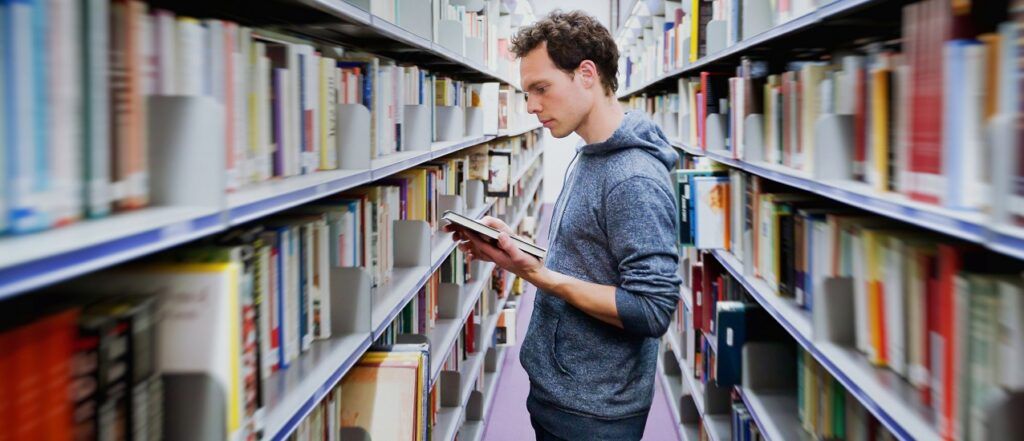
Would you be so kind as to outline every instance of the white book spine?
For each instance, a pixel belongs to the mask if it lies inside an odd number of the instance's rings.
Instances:
[[[8,133],[6,127],[7,122],[8,104],[6,88],[7,65],[6,52],[10,37],[5,30],[8,26],[6,8],[0,8],[0,26],[4,27],[0,32],[0,234],[5,233],[8,227],[8,202],[7,198],[8,188],[6,166],[9,144],[7,137]]]
[[[985,87],[986,46],[979,44],[966,47],[963,66],[965,74],[964,83],[960,86],[964,95],[964,105],[960,110],[963,126],[963,175],[962,208],[973,209],[985,209],[989,206],[990,182],[991,173],[989,172],[990,152],[985,133],[986,127],[984,119]]]
[[[285,305],[285,314],[286,320],[284,324],[287,334],[286,339],[288,343],[286,350],[286,359],[290,362],[296,359],[300,352],[302,335],[300,335],[301,309],[300,305],[299,252],[298,241],[301,240],[297,229],[289,228],[285,245],[285,274],[284,289],[286,298]]]
[[[196,96],[204,94],[204,76],[203,67],[205,39],[203,26],[193,18],[178,18],[177,23],[177,40],[175,45],[177,57],[175,62],[177,69],[175,90],[177,95]]]
[[[50,121],[52,125],[51,133],[52,159],[54,163],[54,187],[60,201],[56,211],[57,219],[66,222],[80,217],[82,196],[81,187],[82,120],[80,116],[82,109],[81,77],[82,57],[78,39],[81,33],[81,11],[79,2],[68,0],[51,0],[50,55],[50,92],[52,117]]]
[[[907,326],[905,311],[905,304],[907,297],[906,287],[904,283],[904,247],[901,241],[890,239],[885,252],[885,266],[883,271],[885,275],[883,299],[884,299],[886,334],[888,349],[888,366],[895,372],[905,378],[907,377],[906,336],[905,330]]]
[[[271,267],[272,263],[270,246],[263,246],[257,250],[257,256],[258,276],[255,282],[256,288],[261,295],[259,307],[259,321],[258,325],[261,357],[261,375],[263,379],[270,377],[276,364],[276,358],[273,354],[271,343],[271,329],[273,305],[271,279]]]
[[[157,94],[172,95],[176,90],[175,78],[176,68],[176,19],[173,13],[164,10],[155,11],[155,34],[158,60],[157,79]]]
[[[85,144],[86,178],[85,183],[87,196],[86,205],[86,213],[90,218],[106,215],[110,210],[111,203],[110,182],[110,93],[108,72],[109,68],[109,0],[86,0],[82,12],[85,16],[82,37],[83,60],[85,107],[82,113]]]
[[[865,252],[862,239],[859,234],[850,236],[850,245],[852,252],[852,276],[854,283],[854,308],[856,327],[856,338],[855,340],[857,349],[866,354],[870,353],[871,349],[871,342],[868,324],[868,299],[866,289],[867,278],[864,266]]]
[[[330,229],[326,222],[319,222],[316,227],[316,248],[318,255],[316,260],[317,264],[316,270],[317,274],[315,279],[318,284],[317,292],[319,305],[316,311],[319,322],[319,332],[316,337],[320,339],[327,339],[331,337],[331,331],[332,319],[330,314],[331,310],[330,258],[331,240]]]
[[[255,102],[251,103],[250,111],[256,115],[255,128],[250,133],[255,145],[255,161],[253,161],[257,182],[262,182],[270,179],[273,175],[272,157],[274,148],[272,137],[273,122],[270,110],[270,98],[271,70],[269,57],[261,54],[256,63],[256,83]],[[283,87],[284,93],[288,91]]]
[[[6,13],[8,22],[3,24],[7,31],[8,76],[8,116],[8,164],[10,192],[9,206],[11,227],[18,232],[35,229],[41,214],[36,189],[38,176],[36,162],[37,148],[45,148],[45,131],[39,130],[38,124],[46,121],[36,121],[41,114],[37,107],[43,105],[35,94],[46,89],[36,84],[39,80],[38,75],[45,72],[43,63],[35,59],[43,55],[42,36],[34,32],[35,20],[42,20],[42,7],[28,3],[15,2],[8,3]]]

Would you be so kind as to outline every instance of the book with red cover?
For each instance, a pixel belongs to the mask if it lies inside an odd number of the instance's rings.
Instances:
[[[711,72],[705,71],[700,73],[700,88],[703,98],[703,103],[698,104],[703,112],[702,118],[698,123],[704,128],[701,131],[701,147],[707,149],[706,134],[706,119],[708,115],[723,113],[724,109],[720,108],[720,99],[724,98],[728,99],[730,73],[724,72]]]
[[[927,0],[906,6],[904,10],[904,51],[911,70],[910,95],[913,110],[910,121],[910,143],[908,165],[910,180],[909,196],[915,200],[931,203],[941,203],[945,184],[942,161],[943,76],[944,68],[943,45],[951,36],[951,11],[950,2],[943,0]]]
[[[693,310],[692,328],[698,331],[701,327],[703,313],[703,266],[700,264],[694,264],[691,268],[691,290]]]

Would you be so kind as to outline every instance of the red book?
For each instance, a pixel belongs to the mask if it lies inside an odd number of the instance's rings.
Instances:
[[[77,334],[77,322],[79,313],[78,309],[69,309],[43,319],[43,325],[46,329],[43,335],[38,336],[43,350],[42,366],[45,377],[43,392],[45,427],[47,435],[45,439],[56,440],[70,440],[72,436],[73,419],[70,389],[72,377],[72,357],[74,353],[74,345]]]
[[[934,372],[935,367],[931,365],[932,356],[931,354],[930,335],[934,332],[938,332],[939,326],[939,297],[940,284],[937,258],[933,255],[922,255],[921,258],[927,260],[926,266],[927,270],[926,291],[925,331],[923,337],[924,341],[922,346],[924,351],[923,357],[928,373]],[[923,404],[927,406],[932,406],[932,386],[930,382],[926,381],[920,388],[920,394]]]
[[[702,149],[706,149],[705,129],[706,127],[706,111],[704,103],[705,101],[703,92],[697,92],[696,94],[697,130],[699,146]]]
[[[701,326],[703,314],[703,265],[696,264],[691,267],[691,290],[693,310],[692,329],[699,330]]]
[[[867,134],[867,104],[868,98],[866,84],[866,70],[862,67],[853,73],[854,79],[854,159],[853,169],[854,179],[862,180],[865,176],[866,164]]]
[[[962,268],[965,256],[969,249],[962,246],[942,244],[938,246],[937,258],[938,272],[935,312],[935,321],[929,318],[930,352],[931,360],[938,362],[930,367],[932,378],[933,402],[940,435],[945,439],[953,439],[957,400],[956,389],[958,356],[963,349],[957,347],[956,341],[957,315],[956,306],[957,298],[956,278]]]
[[[915,200],[931,203],[940,203],[942,194],[945,190],[945,177],[942,170],[942,131],[943,103],[944,43],[950,39],[951,21],[951,4],[945,0],[928,0],[904,7],[904,20],[908,21],[909,33],[903,37],[908,44],[908,63],[911,70],[910,97],[913,108],[925,110],[911,112],[908,168],[910,177],[909,196]]]

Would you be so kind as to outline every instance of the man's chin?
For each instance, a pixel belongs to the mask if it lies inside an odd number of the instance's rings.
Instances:
[[[556,129],[549,129],[550,134],[555,138],[559,139],[564,138],[568,136],[573,132],[569,131],[568,132]]]

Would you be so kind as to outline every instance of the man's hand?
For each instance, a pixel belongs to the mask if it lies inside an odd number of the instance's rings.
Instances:
[[[512,231],[510,227],[502,221],[494,217],[486,216],[480,222],[501,232],[496,245],[489,241],[489,239],[474,232],[463,229],[451,224],[444,226],[445,231],[453,232],[453,238],[458,244],[459,249],[472,258],[495,263],[496,265],[521,277],[528,278],[543,268],[542,261],[518,249],[511,238]]]

